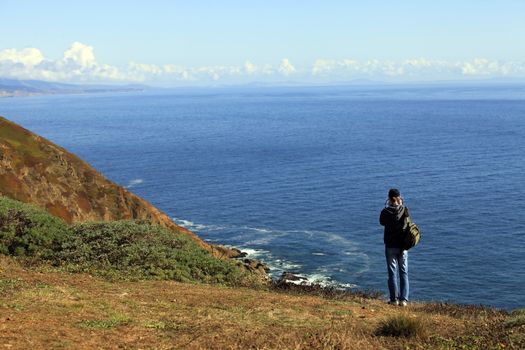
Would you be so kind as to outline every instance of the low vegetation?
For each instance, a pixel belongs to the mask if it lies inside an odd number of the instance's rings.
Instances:
[[[135,221],[93,222],[76,224],[69,226],[59,219],[36,207],[0,196],[0,253],[23,258],[29,262],[45,261],[70,272],[85,272],[114,279],[166,279],[187,282],[196,282],[215,283],[236,286],[257,284],[256,279],[234,261],[215,258],[207,251],[200,247],[189,237],[145,222]]]
[[[379,327],[376,334],[381,336],[404,337],[415,337],[417,336],[422,337],[425,331],[425,327],[420,319],[415,318],[405,314],[400,314],[389,318],[382,322]]]
[[[187,236],[181,234],[177,235],[163,228],[142,222],[126,221],[117,221],[108,223],[99,222],[78,224],[71,227],[69,236],[62,244],[61,251],[57,254],[58,262],[68,270],[74,272],[88,272],[109,277],[136,279],[166,279],[187,282],[197,281],[209,283],[223,283],[231,285],[239,285],[249,276],[232,261],[221,260],[213,257],[210,253],[201,248]]]
[[[506,326],[510,328],[519,327],[521,327],[525,326],[525,309],[520,309],[513,311],[510,318],[506,321]]]
[[[15,256],[39,258],[42,259],[51,259],[58,250],[67,237],[67,233],[68,227],[61,219],[57,218],[38,208],[4,197],[0,197],[0,254]]]
[[[110,318],[97,320],[90,319],[82,320],[76,324],[81,328],[92,329],[109,329],[120,326],[124,325],[128,325],[132,321],[130,317],[123,315],[116,314],[111,316]]]

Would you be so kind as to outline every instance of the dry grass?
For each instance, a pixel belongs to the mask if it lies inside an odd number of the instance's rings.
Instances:
[[[495,311],[473,311],[463,307],[444,307],[437,304],[416,304],[404,309],[388,305],[380,300],[357,296],[340,299],[329,299],[320,296],[205,285],[180,283],[169,281],[113,282],[83,274],[74,274],[38,269],[25,269],[13,259],[0,256],[0,348],[13,349],[113,349],[120,348],[143,349],[416,349],[522,349],[525,345],[523,325],[508,326],[507,319],[514,316]],[[377,335],[377,329],[388,319],[400,315],[416,319],[425,327],[425,335],[409,338],[395,338]]]
[[[377,330],[376,334],[380,336],[403,337],[422,337],[425,335],[426,327],[420,319],[401,314],[390,317],[381,323]]]

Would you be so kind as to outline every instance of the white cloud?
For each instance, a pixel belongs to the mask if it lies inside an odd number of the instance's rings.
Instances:
[[[287,58],[282,59],[282,60],[278,70],[279,70],[280,73],[286,76],[287,76],[296,72],[296,69]]]
[[[342,60],[319,59],[313,64],[311,72],[312,76],[316,76],[322,78],[331,78],[350,79],[355,78],[416,79],[459,79],[466,76],[493,77],[516,76],[521,76],[525,75],[525,62],[504,62],[491,60],[480,58],[469,61],[456,61],[434,60],[423,58],[416,58],[402,61],[376,60],[359,61],[350,59]]]
[[[257,75],[262,77],[274,75],[278,72],[283,73],[284,71],[280,69],[285,69],[290,68],[295,71],[295,68],[290,64],[288,60],[283,60],[281,64],[277,69],[270,64],[257,65],[247,60],[244,65],[242,70],[238,73],[242,75],[243,73],[247,75],[252,76]],[[285,64],[283,67],[283,63]],[[285,66],[288,65],[290,67]]]
[[[63,59],[65,63],[71,62],[81,67],[86,68],[96,65],[96,62],[92,46],[85,45],[79,42],[74,42],[69,49],[64,52]]]
[[[261,66],[260,65],[259,71],[261,75],[270,76],[276,74],[276,70],[274,68],[271,64],[265,64]]]
[[[168,64],[163,66],[164,73],[169,76],[174,78],[177,80],[187,81],[192,80],[191,74],[190,73],[185,67],[178,65],[170,64]]]
[[[41,51],[35,48],[27,48],[22,50],[10,49],[0,50],[0,76],[5,77],[21,79],[37,79],[53,81],[82,82],[119,81],[136,81],[136,78],[126,73],[121,72],[119,68],[105,64],[100,64],[96,62],[93,47],[75,41],[68,50],[66,50],[61,58],[56,60],[50,60],[45,58]]]
[[[312,73],[314,76],[317,75],[321,75],[329,73],[333,71],[337,66],[337,60],[318,59],[313,63]]]
[[[492,61],[485,59],[481,58],[477,58],[472,61],[463,63],[461,68],[463,75],[480,76],[490,76],[499,75],[504,76],[525,74],[525,63],[521,62],[510,62]]]
[[[484,58],[462,61],[435,60],[421,57],[398,61],[373,59],[367,60],[322,58],[315,61],[310,67],[296,67],[286,57],[275,65],[269,63],[257,64],[249,60],[239,65],[184,66],[172,63],[161,65],[135,62],[131,62],[126,66],[119,67],[97,62],[94,47],[76,41],[57,59],[49,59],[37,48],[16,49],[12,48],[0,50],[0,77],[23,79],[35,79],[70,82],[130,82],[194,84],[220,82],[228,83],[235,82],[240,83],[254,81],[281,81],[292,74],[298,80],[306,82],[319,82],[342,81],[360,78],[380,79],[396,81],[450,79],[467,79],[477,77],[525,77],[525,62],[489,60]]]
[[[160,76],[164,74],[165,70],[163,68],[156,65],[132,62],[130,62],[128,66],[127,72],[129,76],[133,77],[137,80],[143,81],[148,79],[148,77]]]
[[[256,73],[258,69],[257,66],[249,61],[246,61],[244,65],[244,70],[247,74],[251,75]]]
[[[26,48],[21,50],[13,49],[7,49],[0,51],[0,62],[5,62],[9,61],[14,64],[19,63],[28,66],[34,66],[38,64],[44,60],[44,57],[40,50],[33,48]]]
[[[189,68],[190,74],[200,80],[212,79],[213,81],[217,81],[225,77],[232,77],[244,74],[243,73],[243,68],[236,66],[202,66],[204,67]]]

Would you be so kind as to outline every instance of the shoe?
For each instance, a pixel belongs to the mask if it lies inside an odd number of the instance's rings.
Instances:
[[[399,305],[402,307],[406,307],[408,305],[407,301],[403,300]]]
[[[399,304],[400,303],[396,300],[392,301],[389,301],[388,304],[398,306]]]

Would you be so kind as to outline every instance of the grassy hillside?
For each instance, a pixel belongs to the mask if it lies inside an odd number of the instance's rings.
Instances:
[[[0,256],[0,347],[11,349],[41,348],[50,349],[111,349],[122,348],[145,349],[521,349],[525,348],[525,312],[510,314],[497,310],[441,304],[417,303],[405,309],[388,305],[380,300],[348,295],[333,299],[243,288],[163,281],[111,281],[85,274],[72,274],[46,267],[28,269],[12,258]]]

